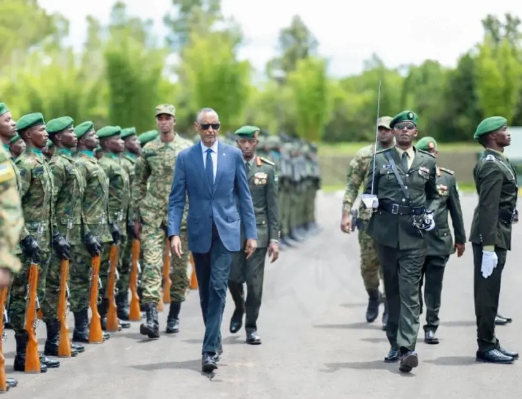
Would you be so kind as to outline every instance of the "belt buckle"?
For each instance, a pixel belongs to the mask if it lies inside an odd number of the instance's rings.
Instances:
[[[398,204],[394,204],[392,205],[392,209],[391,213],[394,214],[398,214],[399,212],[399,206]]]

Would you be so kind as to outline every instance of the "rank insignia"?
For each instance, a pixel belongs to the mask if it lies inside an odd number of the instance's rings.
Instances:
[[[259,172],[254,174],[254,184],[257,185],[265,185],[267,182],[267,174],[265,173]]]

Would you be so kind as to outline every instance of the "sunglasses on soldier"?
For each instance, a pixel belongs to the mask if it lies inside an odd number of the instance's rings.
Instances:
[[[411,123],[399,123],[394,126],[394,128],[397,130],[402,130],[405,128],[408,130],[413,130],[416,128],[415,124]]]
[[[201,129],[204,130],[208,130],[211,126],[213,130],[219,130],[220,126],[220,123],[214,123],[212,124],[200,124]]]

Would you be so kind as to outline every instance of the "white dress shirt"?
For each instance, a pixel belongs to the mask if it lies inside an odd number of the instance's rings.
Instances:
[[[214,181],[215,181],[217,169],[218,155],[217,157],[218,151],[218,141],[217,139],[210,149],[212,150],[211,154],[213,166],[213,171]],[[206,152],[209,148],[204,145],[200,140],[200,144],[202,149],[203,161],[204,168],[206,171],[206,164],[207,152]]]

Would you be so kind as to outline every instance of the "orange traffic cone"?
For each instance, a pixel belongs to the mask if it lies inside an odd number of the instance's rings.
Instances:
[[[190,258],[190,262],[192,265],[192,270],[190,284],[190,289],[198,289],[198,283],[195,268],[195,266],[192,254],[191,254]]]

